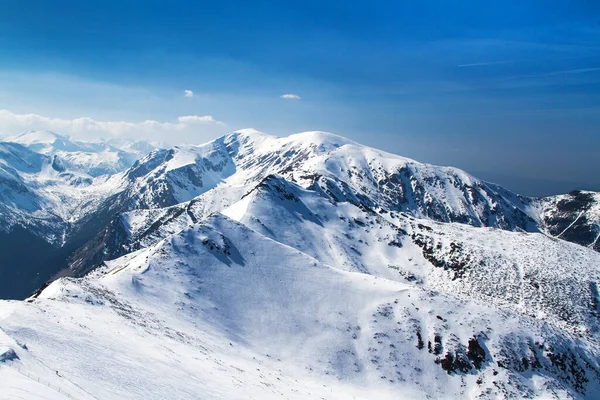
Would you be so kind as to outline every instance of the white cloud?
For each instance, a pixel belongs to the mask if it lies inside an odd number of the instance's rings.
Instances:
[[[212,116],[208,115],[204,116],[198,116],[192,115],[194,116],[182,116],[178,117],[178,121],[183,124],[213,123],[214,124],[226,126],[223,122],[215,120]]]
[[[190,98],[194,96],[194,92],[191,90],[184,90],[184,97]]]
[[[68,119],[47,117],[36,114],[17,114],[7,110],[0,110],[0,135],[13,135],[32,130],[48,130],[82,139],[97,139],[101,137],[110,137],[119,136],[135,138],[145,138],[155,140],[169,141],[176,140],[192,142],[200,142],[216,135],[224,133],[226,125],[209,115],[201,116],[192,115],[179,117],[173,122],[161,122],[154,120],[148,120],[136,122],[126,121],[101,121],[86,117]]]
[[[300,96],[296,94],[291,94],[285,94],[281,96],[279,96],[283,99],[288,99],[297,100],[302,98]]]

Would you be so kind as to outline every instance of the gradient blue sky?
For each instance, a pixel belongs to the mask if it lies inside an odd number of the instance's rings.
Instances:
[[[12,134],[19,130],[47,124],[49,129],[65,126],[66,133],[89,137],[125,134],[149,139],[200,143],[232,130],[248,127],[279,135],[308,130],[327,130],[382,149],[430,163],[453,165],[526,194],[543,195],[579,188],[600,189],[600,1],[487,1],[483,0],[359,1],[119,1],[3,0],[0,5],[0,111],[0,134]],[[101,129],[86,131],[72,119],[100,122]],[[178,120],[179,116],[213,116],[189,124]],[[301,99],[282,99],[281,94],[297,94]],[[184,97],[184,90],[192,90],[193,97]],[[139,125],[143,120],[154,120],[153,124]]]

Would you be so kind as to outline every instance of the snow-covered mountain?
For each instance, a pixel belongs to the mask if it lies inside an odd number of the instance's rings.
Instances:
[[[547,214],[558,209],[556,198],[534,199],[516,195],[496,185],[479,180],[458,169],[424,164],[363,146],[338,136],[321,132],[311,132],[278,138],[246,129],[200,146],[179,146],[169,150],[158,150],[143,158],[121,176],[115,186],[125,187],[117,203],[123,205],[108,226],[74,256],[73,266],[77,272],[85,272],[99,261],[98,249],[102,249],[102,257],[113,258],[147,245],[232,204],[270,175],[278,175],[305,188],[326,194],[336,201],[344,201],[379,212],[402,212],[416,217],[445,222],[460,222],[475,226],[495,227],[507,230],[541,231],[556,237],[557,228],[565,228],[578,216],[573,212],[561,212],[561,219],[550,219]],[[592,210],[600,204],[593,196],[586,204],[589,227],[587,235],[569,236],[576,243],[587,245],[596,239],[600,229],[599,214]]]
[[[66,256],[96,233],[105,224],[88,224],[104,203],[121,190],[118,186],[113,186],[109,178],[117,172],[128,169],[142,153],[119,149],[103,142],[93,143],[77,142],[51,132],[28,132],[19,136],[5,139],[0,145],[0,251],[3,255],[0,271],[0,297],[23,297],[64,267]]]
[[[577,193],[540,199],[523,197],[454,168],[433,166],[363,146],[339,136],[322,132],[309,132],[278,138],[252,130],[242,130],[200,146],[184,145],[168,149],[157,149],[142,157],[143,151],[153,148],[149,143],[118,140],[95,143],[77,142],[50,132],[29,132],[3,144],[12,148],[2,153],[3,176],[11,182],[3,186],[1,207],[5,210],[0,217],[3,232],[16,232],[13,236],[37,242],[55,263],[46,269],[56,272],[68,264],[71,268],[68,274],[80,275],[107,259],[114,258],[149,244],[235,202],[269,175],[278,175],[305,188],[326,193],[339,201],[345,201],[381,212],[402,212],[420,218],[513,230],[538,231],[598,250],[600,197],[593,193]],[[111,175],[91,176],[89,170],[97,171],[99,158],[114,170],[124,169]],[[125,170],[123,162],[141,157]],[[34,287],[52,275],[46,274],[36,280]],[[5,241],[8,251],[14,247],[9,236]],[[38,162],[27,161],[30,157],[39,158]]]
[[[475,229],[467,225],[438,223],[394,213],[377,213],[298,186],[277,177],[268,177],[254,190],[237,203],[224,210],[223,214],[274,240],[300,250],[325,263],[347,271],[360,272],[395,280],[412,282],[430,289],[452,293],[457,296],[511,307],[525,314],[542,317],[565,327],[576,327],[582,334],[593,335],[599,331],[595,285],[600,278],[600,255],[580,246],[552,239],[540,234],[530,234],[492,229]]]
[[[127,169],[138,159],[157,148],[151,144],[143,141],[119,140],[114,139],[105,141],[91,142],[77,141],[50,131],[30,131],[17,136],[4,139],[4,141],[20,144],[36,152],[51,156],[59,161],[63,169],[74,170],[84,173],[92,177],[116,173]]]
[[[576,191],[569,194],[554,196],[537,200],[537,207],[540,214],[540,221],[546,232],[552,236],[583,245],[600,252],[600,193],[580,191]]]
[[[79,157],[79,152],[127,151],[124,143],[85,144],[38,132],[0,144],[1,202],[6,231],[0,241],[10,263],[0,268],[5,277],[41,282],[56,273],[84,278],[61,278],[25,302],[2,302],[0,310],[0,375],[14,383],[0,388],[0,395],[20,393],[60,398],[162,398],[398,398],[600,398],[600,299],[598,288],[600,277],[600,194],[579,192],[539,199],[520,196],[455,168],[434,166],[373,149],[329,133],[310,132],[279,138],[245,129],[204,144],[153,150],[143,144],[129,146],[150,151],[116,173],[92,176],[84,163],[54,163]],[[24,239],[38,247],[23,263]],[[90,182],[75,182],[65,173],[86,175]]]
[[[531,315],[526,300],[524,308],[493,306],[493,302],[460,299],[451,287],[444,288],[444,269],[440,267],[436,279],[441,279],[438,291],[413,279],[389,279],[366,273],[349,272],[325,264],[298,249],[282,244],[219,213],[197,224],[140,251],[111,262],[87,278],[76,280],[66,278],[56,281],[29,302],[3,303],[0,325],[6,337],[3,342],[5,358],[0,386],[7,395],[37,392],[63,399],[67,394],[80,398],[281,398],[434,398],[594,398],[600,388],[597,335],[564,328],[554,319]],[[584,253],[596,263],[600,255],[582,247],[566,244],[568,250]],[[526,282],[547,284],[543,271],[535,271]],[[414,264],[428,265],[426,257],[412,250]],[[283,219],[280,224],[314,224],[319,222]],[[499,238],[492,235],[483,242],[491,244]],[[423,269],[420,274],[430,274],[435,266]],[[304,211],[300,200],[292,210]],[[492,231],[509,237],[521,234]],[[565,298],[549,299],[560,306]],[[506,245],[518,247],[518,238]],[[281,201],[296,202],[282,194]],[[230,213],[242,213],[236,205]],[[475,232],[478,228],[457,227]]]
[[[22,297],[66,266],[70,266],[69,274],[80,275],[106,260],[145,246],[232,204],[270,175],[278,175],[305,188],[326,193],[337,201],[344,201],[380,212],[402,212],[420,218],[513,230],[539,231],[597,249],[600,231],[598,194],[590,193],[531,199],[510,192],[496,185],[479,180],[458,169],[425,164],[363,146],[339,136],[321,132],[309,132],[278,138],[252,130],[242,130],[200,146],[185,145],[143,153],[154,148],[150,143],[114,139],[95,143],[78,142],[51,132],[29,132],[1,143],[0,172],[4,183],[0,189],[2,250],[9,254],[3,273],[14,272],[23,250],[15,244],[27,241],[36,243],[40,260],[53,260],[44,264],[45,274],[38,275],[41,265],[32,261],[24,264],[37,266],[17,281],[28,281],[21,293],[8,296]],[[93,176],[99,171],[122,170],[118,173]]]

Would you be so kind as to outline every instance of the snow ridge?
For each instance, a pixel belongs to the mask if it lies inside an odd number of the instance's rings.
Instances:
[[[249,129],[238,131],[202,145],[183,145],[157,150],[142,144],[111,143],[87,144],[47,132],[30,133],[0,144],[0,210],[7,226],[27,226],[59,249],[68,248],[66,277],[54,281],[25,301],[0,302],[0,397],[25,393],[30,396],[97,398],[372,398],[548,398],[595,399],[600,391],[600,294],[600,254],[598,249],[600,197],[597,193],[581,192],[541,199],[523,197],[451,167],[433,166],[371,148],[326,132],[307,132],[280,138]],[[127,167],[114,165],[117,171],[94,177],[89,170],[98,164],[81,154],[118,155],[131,149],[142,149]],[[49,385],[31,385],[31,376],[38,377]]]

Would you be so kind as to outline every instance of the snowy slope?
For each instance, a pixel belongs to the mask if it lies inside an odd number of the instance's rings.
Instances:
[[[458,222],[474,226],[498,227],[507,230],[538,231],[598,250],[600,203],[596,194],[568,195],[542,199],[527,198],[475,178],[455,168],[432,166],[363,146],[339,136],[323,132],[307,132],[279,138],[253,130],[242,130],[198,146],[187,145],[166,149],[156,149],[149,143],[114,139],[93,143],[79,142],[51,132],[28,132],[0,145],[0,251],[11,253],[0,272],[14,271],[20,263],[17,242],[39,241],[37,261],[25,260],[31,271],[3,276],[5,282],[12,280],[25,281],[25,287],[9,297],[23,297],[57,272],[80,276],[101,263],[149,245],[237,202],[270,175],[278,175],[307,189],[324,194],[338,202],[345,202],[380,213],[397,212],[442,222]],[[36,275],[43,257],[53,261],[44,267],[45,273]],[[95,176],[99,173],[120,171],[109,175]],[[0,296],[7,295],[0,283]]]
[[[65,391],[75,387],[98,398],[333,398],[503,398],[526,397],[565,398],[595,398],[600,388],[596,344],[552,325],[511,311],[454,298],[443,293],[426,290],[415,285],[329,267],[306,254],[272,240],[221,215],[215,215],[142,251],[108,263],[107,267],[82,280],[62,279],[49,286],[32,302],[3,302],[0,322],[7,345],[17,356],[0,364],[0,394],[8,384],[26,394],[31,386],[28,378],[15,379],[15,370],[47,378],[57,370],[61,379],[52,383]]]
[[[29,225],[47,224],[51,232],[42,231],[37,233],[52,244],[60,244],[61,237],[65,234],[65,224],[78,218],[78,215],[90,211],[86,206],[90,201],[96,205],[101,199],[119,190],[119,186],[111,187],[105,183],[106,179],[98,176],[115,173],[128,168],[142,154],[133,152],[126,152],[111,146],[104,142],[92,143],[72,141],[67,138],[51,132],[36,131],[5,139],[0,145],[0,179],[2,183],[0,195],[0,206],[6,211],[2,213],[2,230],[10,230],[14,224]],[[57,225],[57,229],[52,230],[51,225]]]
[[[419,218],[427,218],[443,222],[458,222],[476,226],[498,227],[507,230],[544,231],[556,236],[578,216],[560,214],[561,196],[544,199],[531,199],[510,192],[496,185],[479,180],[456,168],[433,166],[363,146],[339,136],[323,132],[309,132],[278,138],[252,130],[242,130],[200,146],[177,146],[169,150],[158,149],[143,157],[143,152],[151,150],[153,145],[142,142],[112,141],[93,143],[76,142],[51,132],[30,132],[9,140],[48,157],[46,161],[51,167],[46,169],[62,179],[59,186],[55,179],[46,187],[55,187],[52,201],[42,208],[63,208],[61,215],[72,214],[77,205],[87,205],[85,190],[72,190],[73,186],[90,186],[88,198],[98,199],[91,205],[98,208],[102,195],[120,193],[121,212],[169,207],[190,201],[200,196],[217,197],[205,194],[216,190],[223,199],[223,205],[215,204],[205,215],[231,204],[269,175],[277,174],[304,187],[323,191],[337,198],[370,208],[387,211],[404,212]],[[586,236],[583,240],[580,234],[563,234],[563,239],[594,246],[598,235],[598,213],[587,215]],[[584,207],[598,207],[598,200],[586,200]],[[110,178],[91,179],[100,173],[113,173]],[[24,182],[26,188],[35,183]],[[142,158],[132,165],[134,158]],[[551,220],[558,213],[563,216]],[[60,207],[65,202],[69,207]]]
[[[322,132],[309,132],[278,138],[252,130],[242,130],[200,146],[177,146],[169,150],[157,149],[134,163],[131,168],[107,178],[93,179],[94,171],[123,169],[122,153],[107,142],[93,143],[76,142],[50,132],[31,132],[11,139],[49,156],[46,161],[53,180],[44,182],[50,193],[37,193],[45,202],[42,208],[55,210],[60,217],[71,215],[71,220],[106,207],[102,201],[117,193],[118,200],[106,200],[121,203],[117,213],[170,207],[196,199],[194,207],[202,209],[197,219],[220,210],[238,200],[268,175],[277,174],[304,187],[326,192],[338,199],[378,210],[404,212],[419,218],[427,218],[443,222],[460,222],[475,226],[487,226],[515,230],[554,232],[563,227],[568,218],[562,218],[554,225],[546,220],[560,202],[551,198],[541,201],[517,195],[497,186],[477,179],[458,169],[428,165],[361,145],[336,135]],[[119,146],[150,151],[151,145],[120,142]],[[591,223],[589,245],[597,238],[598,216]],[[23,182],[22,188],[39,185],[37,171],[28,182]],[[200,197],[211,198],[212,205],[207,205]],[[23,203],[40,203],[36,198]],[[572,235],[563,235],[569,241]],[[104,162],[111,166],[101,167]]]
[[[305,187],[317,186],[343,199],[366,206],[406,212],[418,217],[424,217],[445,222],[462,222],[477,226],[495,226],[511,230],[516,228],[537,231],[534,220],[528,213],[531,201],[492,184],[481,181],[456,168],[432,166],[363,146],[336,135],[322,132],[307,132],[283,138],[277,138],[254,131],[240,131],[201,146],[179,147],[149,156],[132,169],[129,175],[138,181],[138,186],[147,188],[139,201],[139,208],[172,205],[187,201],[223,183],[229,186],[242,186],[251,183],[256,184],[267,175],[278,174]]]
[[[17,136],[4,139],[4,141],[20,144],[36,152],[55,157],[61,161],[65,168],[82,172],[93,177],[120,172],[128,168],[138,159],[156,148],[148,142],[128,140],[115,140],[92,142],[77,141],[50,131],[30,131]]]
[[[588,335],[595,341],[600,340],[598,318],[598,283],[600,279],[600,254],[580,246],[540,234],[519,233],[490,228],[476,228],[462,224],[437,223],[422,219],[418,220],[401,213],[378,214],[300,187],[277,177],[268,177],[263,183],[237,203],[222,213],[271,238],[309,254],[322,262],[344,270],[361,272],[413,284],[431,290],[441,291],[465,299],[474,299],[496,306],[508,307],[523,314],[542,319],[580,335]]]
[[[103,260],[114,258],[150,244],[236,202],[269,175],[278,175],[307,189],[324,193],[338,201],[344,201],[379,212],[402,212],[416,217],[445,222],[458,222],[476,226],[498,227],[502,229],[550,232],[543,214],[557,208],[550,198],[541,200],[519,196],[496,185],[479,180],[458,169],[425,164],[360,145],[342,137],[324,132],[309,132],[278,138],[253,130],[242,130],[199,146],[178,146],[169,150],[157,150],[135,163],[131,169],[112,177],[106,185],[123,188],[117,199],[110,199],[114,213],[111,222],[75,253],[70,263],[73,274],[83,274]],[[557,228],[563,228],[572,222],[566,218],[557,222]],[[570,241],[569,234],[562,238]]]
[[[51,157],[36,153],[20,145],[11,143],[0,143],[0,208],[4,212],[0,213],[1,231],[9,230],[14,224],[31,225],[35,226],[47,225],[49,233],[44,238],[50,242],[59,242],[62,222],[67,218],[69,208],[76,200],[74,194],[77,184],[73,184],[73,174],[64,174]],[[43,230],[39,234],[44,235]]]
[[[597,251],[599,200],[597,193],[581,192],[541,199],[525,198],[453,168],[433,166],[373,149],[329,133],[309,132],[279,138],[245,129],[199,146],[188,145],[154,150],[120,172],[77,184],[63,174],[76,172],[56,158],[56,152],[96,146],[40,134],[21,137],[22,143],[0,143],[1,206],[10,211],[13,224],[47,224],[49,231],[34,230],[50,242],[63,244],[49,269],[70,265],[70,274],[86,277],[58,279],[27,302],[0,302],[0,397],[81,398],[382,398],[600,398],[600,340],[599,309],[600,255]]]
[[[79,247],[105,225],[103,221],[106,207],[112,197],[122,190],[118,182],[111,181],[108,175],[96,176],[102,174],[112,173],[130,166],[138,156],[133,152],[125,152],[102,143],[91,143],[75,142],[50,132],[30,132],[15,138],[7,138],[5,142],[0,142],[0,252],[3,256],[0,262],[0,298],[24,298],[66,266],[69,255],[73,250]]]

